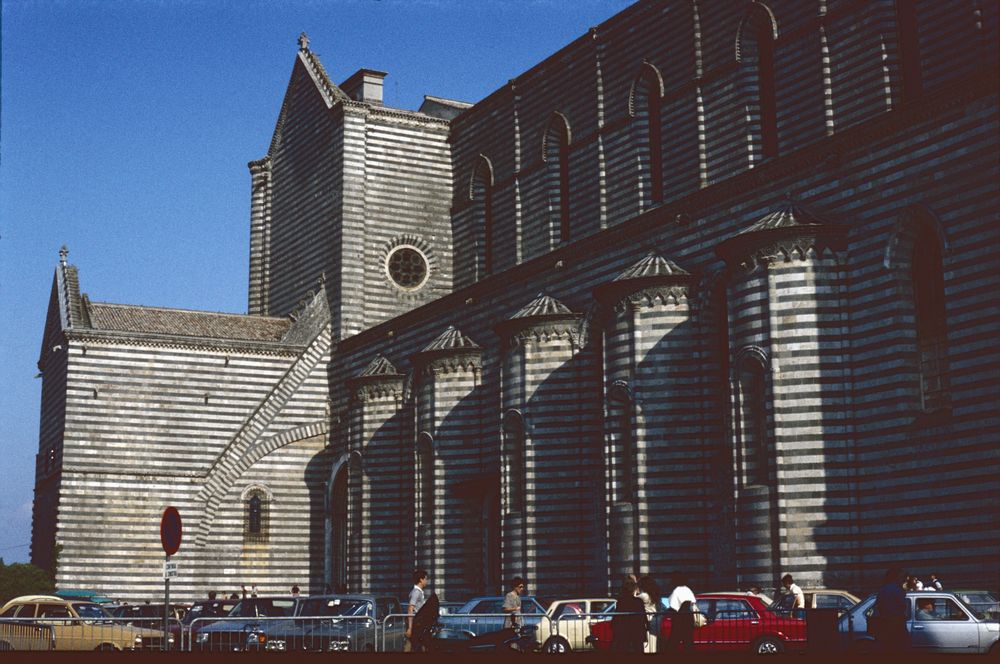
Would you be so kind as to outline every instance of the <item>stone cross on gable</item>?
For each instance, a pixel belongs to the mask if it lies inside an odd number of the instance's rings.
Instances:
[[[298,38],[299,49],[302,51],[308,51],[309,44],[309,40],[308,36],[305,32],[301,32]]]

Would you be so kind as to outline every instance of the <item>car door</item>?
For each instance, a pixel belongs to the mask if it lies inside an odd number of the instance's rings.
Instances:
[[[921,598],[925,601],[933,601],[933,609],[928,617],[924,612],[912,611],[910,624],[911,646],[915,652],[957,653],[976,652],[979,647],[979,628],[977,623],[966,610],[951,598],[939,596]]]
[[[741,650],[749,646],[760,623],[760,617],[750,604],[744,600],[719,598],[708,605],[712,613],[706,613],[707,622],[705,626],[695,629],[693,639],[695,646],[703,649],[720,650]],[[698,600],[700,610],[703,600]]]
[[[503,599],[492,599],[481,601],[474,607],[469,618],[469,629],[477,635],[499,630],[503,628],[505,619],[503,615]]]

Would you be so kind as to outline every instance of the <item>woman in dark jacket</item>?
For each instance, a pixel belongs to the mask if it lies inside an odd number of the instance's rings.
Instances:
[[[634,579],[629,578],[624,582],[616,604],[615,615],[612,619],[612,637],[611,650],[626,653],[642,653],[648,629],[644,603],[637,595],[637,585]]]

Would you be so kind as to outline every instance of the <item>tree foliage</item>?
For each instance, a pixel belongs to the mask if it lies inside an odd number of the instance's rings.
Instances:
[[[6,565],[0,557],[0,606],[15,597],[31,594],[51,594],[55,589],[54,581],[48,572],[34,565],[25,563],[17,563]]]

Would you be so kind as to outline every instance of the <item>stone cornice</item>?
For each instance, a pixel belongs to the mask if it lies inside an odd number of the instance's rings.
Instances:
[[[483,350],[463,350],[461,351],[436,351],[432,353],[421,353],[413,357],[413,365],[416,371],[422,376],[449,374],[457,374],[478,373],[482,370],[483,362]]]
[[[847,248],[847,235],[849,229],[845,226],[826,225],[770,229],[736,236],[725,241],[716,248],[716,252],[729,266],[748,271],[754,270],[758,265],[776,262],[789,262],[799,260],[811,260],[819,256],[833,256]]]
[[[375,376],[355,377],[346,381],[346,386],[352,402],[363,403],[374,401],[402,401],[404,397],[404,389],[405,375],[379,375]]]

